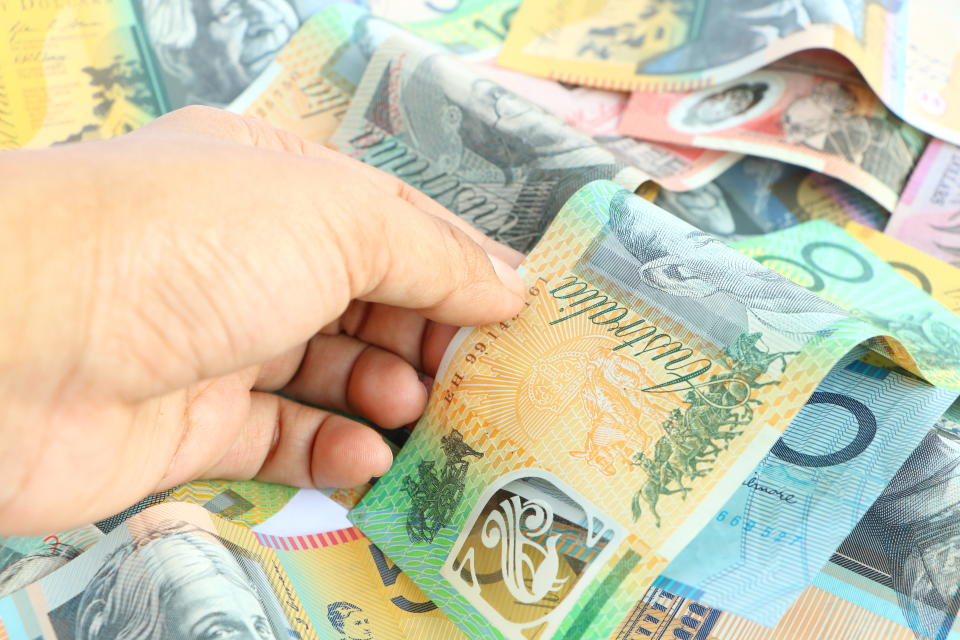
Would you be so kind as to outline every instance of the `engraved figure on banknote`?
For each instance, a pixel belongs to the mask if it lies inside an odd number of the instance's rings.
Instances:
[[[164,521],[113,551],[87,585],[76,603],[72,601],[49,613],[52,623],[64,631],[59,637],[80,640],[103,640],[129,638],[209,638],[228,633],[233,637],[255,640],[277,640],[288,637],[288,627],[262,567],[240,548],[208,532],[182,522]],[[71,616],[75,616],[72,634],[66,632]]]
[[[762,336],[761,343],[781,351],[805,341],[847,315],[836,306],[810,293],[804,288],[776,275],[756,262],[729,249],[720,241],[679,221],[642,215],[644,204],[635,196],[624,193],[611,200],[610,221],[614,234],[590,257],[590,265],[629,291],[639,289],[668,314],[696,325],[702,335],[722,349],[732,344],[743,334],[756,333]],[[626,265],[616,254],[625,252],[632,258]]]
[[[949,629],[960,608],[960,438],[936,428],[931,430],[841,546],[833,561],[874,580],[879,576],[888,576],[909,626],[920,637],[940,638],[943,629]]]
[[[449,434],[442,437],[441,442],[445,458],[445,464],[438,470],[436,461],[424,460],[419,463],[417,477],[406,476],[403,481],[403,490],[410,496],[411,510],[406,517],[406,529],[411,540],[417,542],[431,542],[443,527],[445,527],[459,504],[465,487],[465,477],[468,470],[471,457],[481,458],[484,454],[468,446],[459,430],[453,429]]]
[[[762,101],[770,86],[765,82],[741,82],[715,92],[709,93],[693,105],[683,118],[684,124],[695,127],[711,126],[721,124],[725,127],[729,121],[737,116],[745,114]]]
[[[884,183],[896,186],[902,185],[907,178],[920,149],[915,149],[900,132],[904,125],[888,112],[882,117],[859,113],[857,95],[848,87],[835,81],[825,81],[815,84],[810,93],[794,100],[783,113],[782,124],[787,142],[799,143],[816,150],[840,156],[862,168]]]
[[[0,573],[0,598],[8,595],[42,578],[65,565],[80,554],[81,550],[69,544],[63,543],[58,543],[40,552],[23,556],[5,567]],[[4,549],[0,544],[0,550]]]
[[[266,68],[296,31],[301,21],[293,5],[287,0],[138,0],[146,33],[166,80],[170,101],[174,107],[192,103],[201,103],[222,106],[230,102]]]
[[[584,460],[606,475],[614,476],[618,467],[629,464],[634,451],[648,449],[662,433],[660,423],[676,405],[669,396],[652,396],[638,391],[656,384],[639,363],[625,354],[614,352],[608,348],[598,347],[589,358],[579,384],[579,395],[590,422],[583,449],[570,451],[571,456]]]
[[[370,640],[374,637],[369,619],[364,611],[358,606],[349,602],[339,601],[327,605],[327,617],[330,624],[340,635],[343,640]]]
[[[441,56],[430,56],[420,61],[401,87],[400,104],[408,129],[401,134],[412,148],[431,160],[433,172],[467,177],[491,196],[482,207],[477,197],[454,196],[452,203],[441,196],[439,200],[494,237],[522,251],[530,249],[562,205],[579,187],[594,179],[615,177],[625,167],[586,136],[578,133],[558,119],[489,80],[470,72],[454,60]],[[374,104],[383,110],[389,103],[389,96],[374,98]]]

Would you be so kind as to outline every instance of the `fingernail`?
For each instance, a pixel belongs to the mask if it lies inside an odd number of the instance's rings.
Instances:
[[[519,296],[523,298],[525,287],[524,282],[514,269],[501,259],[492,255],[488,255],[496,274],[504,285]]]

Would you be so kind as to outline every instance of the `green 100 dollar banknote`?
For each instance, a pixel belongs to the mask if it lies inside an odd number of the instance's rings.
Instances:
[[[471,636],[489,638],[605,638],[630,612],[638,597],[703,528],[770,451],[833,366],[856,345],[884,331],[805,290],[612,183],[599,180],[583,188],[568,201],[521,269],[530,288],[527,308],[514,320],[461,333],[448,351],[426,413],[394,465],[351,514],[353,521]],[[910,356],[911,335],[904,331],[894,356],[938,385],[960,390],[956,370],[949,364]]]

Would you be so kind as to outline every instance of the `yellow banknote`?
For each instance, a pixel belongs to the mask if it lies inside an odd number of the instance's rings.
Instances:
[[[138,25],[132,4],[126,1],[69,3],[25,0],[3,4],[4,37],[0,39],[0,148],[43,147],[60,143],[119,135],[142,125],[163,112],[161,87],[150,58],[146,53],[143,34]]]
[[[957,144],[960,140],[960,43],[954,35],[960,30],[960,13],[937,0],[873,0],[865,2],[786,2],[782,0],[757,0],[747,3],[731,0],[700,2],[645,0],[525,0],[513,19],[500,60],[502,64],[537,75],[604,88],[685,91],[735,79],[798,50],[833,49],[853,61],[880,98],[896,114],[918,128]]]
[[[392,468],[351,513],[352,520],[470,635],[513,639],[606,638],[631,610],[637,598],[707,524],[774,444],[835,362],[863,339],[887,330],[886,325],[868,327],[859,318],[783,279],[612,183],[594,182],[569,200],[522,268],[529,287],[528,307],[515,319],[460,334],[447,353],[428,410]],[[900,352],[902,360],[945,386],[960,387],[947,362],[924,357],[919,365]],[[926,354],[928,346],[897,327],[898,338]]]
[[[336,4],[323,9],[306,22],[266,70],[229,105],[229,110],[259,118],[278,128],[294,133],[307,140],[325,142],[344,115],[368,60],[384,35],[397,31],[396,27],[370,17],[368,13],[352,5]]]
[[[290,577],[273,550],[260,544],[249,530],[218,518],[197,505],[169,502],[140,512],[112,531],[106,538],[54,573],[0,601],[0,623],[11,639],[34,638],[61,639],[117,637],[163,638],[176,637],[188,628],[194,638],[215,638],[229,632],[239,637],[320,639],[310,619],[303,614],[304,602],[292,587]]]
[[[306,613],[320,638],[423,640],[466,640],[455,624],[446,617],[399,568],[355,527],[326,533],[298,536],[280,537],[255,534],[262,545],[271,547],[284,567],[294,589],[304,604]]]

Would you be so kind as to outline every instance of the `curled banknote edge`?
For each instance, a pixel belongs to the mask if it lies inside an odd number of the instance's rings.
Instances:
[[[428,410],[391,470],[352,512],[351,519],[398,564],[470,636],[506,638],[606,638],[636,605],[636,592],[646,589],[712,519],[776,445],[831,369],[858,345],[886,333],[896,337],[869,343],[899,365],[954,395],[960,386],[954,359],[960,357],[958,318],[945,309],[929,309],[918,325],[857,316],[791,282],[612,183],[599,180],[583,188],[568,201],[521,269],[530,289],[527,307],[516,319],[463,333],[447,353]],[[884,465],[889,477],[911,449],[907,443],[898,460]],[[930,425],[912,431],[913,447]]]
[[[264,534],[230,522],[196,505],[170,502],[150,507],[127,518],[66,566],[18,591],[0,596],[0,630],[11,640],[24,640],[42,637],[51,640],[140,637],[148,638],[215,638],[225,633],[264,640],[334,638],[438,638],[465,640],[455,627],[392,562],[355,527],[291,536]],[[61,540],[61,555],[70,542]]]
[[[735,0],[715,0],[700,3],[628,2],[617,0],[525,0],[514,17],[499,60],[504,66],[566,82],[620,90],[635,89],[681,91],[701,88],[741,77],[787,55],[808,49],[832,49],[852,61],[884,103],[899,116],[924,132],[960,144],[960,103],[953,98],[960,93],[960,76],[956,68],[960,44],[954,36],[960,27],[960,15],[936,0],[881,0],[828,2],[761,0],[746,3]]]
[[[379,47],[369,64],[344,118],[330,140],[337,149],[401,178],[493,238],[521,251],[530,251],[561,206],[578,189],[595,178],[612,179],[632,191],[649,180],[649,176],[615,158],[590,137],[421,40],[404,34],[391,37]]]
[[[81,528],[36,537],[0,538],[0,597],[50,574],[89,548],[133,516],[158,504],[176,502],[198,505],[220,518],[264,534],[286,536],[303,533],[321,533],[348,526],[345,513],[356,505],[369,488],[369,484],[350,489],[299,489],[283,485],[253,481],[197,480],[180,485],[172,489],[153,494],[117,514]]]
[[[698,188],[679,192],[661,189],[655,201],[657,205],[696,227],[719,238],[730,241],[781,230],[813,219],[823,219],[842,227],[850,223],[859,223],[874,229],[882,228],[889,218],[885,210],[859,191],[840,181],[808,169],[766,158],[747,157],[740,160],[712,181]]]
[[[662,92],[634,91],[618,129],[623,134],[667,142],[762,156],[795,164],[832,176],[854,186],[891,211],[929,137],[898,118],[883,105],[844,58],[825,52],[814,52],[784,60],[737,79],[696,91]]]

